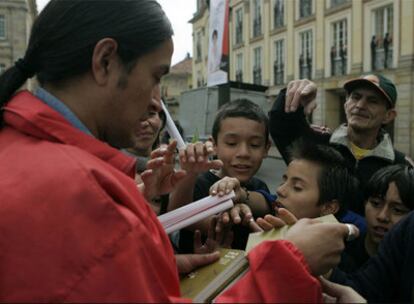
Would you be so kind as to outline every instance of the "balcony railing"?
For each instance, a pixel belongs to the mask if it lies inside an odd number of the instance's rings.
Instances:
[[[387,55],[383,47],[379,49],[376,49],[375,54],[373,59],[372,57],[372,70],[379,70],[386,69],[392,67],[393,55],[393,50],[392,48],[388,48]]]
[[[239,70],[237,71],[236,72],[236,81],[239,82],[243,82],[243,72]]]
[[[255,67],[253,70],[253,83],[259,85],[263,84],[262,83],[262,72],[260,67]]]
[[[280,85],[284,83],[284,67],[283,63],[278,64],[277,62],[274,62],[273,70],[274,74],[274,85]]]
[[[256,37],[261,35],[262,34],[261,23],[261,17],[256,18],[253,22],[253,37]]]
[[[299,76],[302,80],[303,78],[312,79],[312,59],[311,57],[307,57],[305,61],[303,58],[303,56],[301,56],[299,60]]]
[[[236,27],[236,44],[241,44],[243,41],[243,35],[242,37],[243,28],[242,23],[239,23]]]

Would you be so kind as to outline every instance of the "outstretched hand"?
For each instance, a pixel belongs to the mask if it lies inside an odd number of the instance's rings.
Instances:
[[[286,97],[285,104],[285,112],[287,113],[294,112],[298,109],[299,105],[303,106],[305,114],[307,115],[311,114],[316,107],[316,103],[315,99],[317,94],[317,88],[314,82],[306,79],[301,80],[294,80],[290,82],[287,87]]]
[[[181,169],[185,170],[189,175],[197,175],[200,173],[213,169],[217,170],[221,168],[223,164],[221,160],[210,160],[209,157],[214,153],[213,144],[211,141],[206,141],[205,143],[199,142],[193,143],[189,143],[186,148],[179,151],[179,157]]]
[[[182,170],[174,170],[175,162],[175,152],[177,143],[174,139],[169,145],[164,145],[152,152],[151,157],[147,164],[147,169],[141,175],[144,185],[145,186],[140,188],[146,198],[150,200],[157,196],[169,193],[179,181],[186,176],[186,172]]]
[[[210,221],[208,233],[206,241],[205,240],[204,245],[201,240],[201,232],[198,230],[195,231],[194,240],[194,253],[199,254],[211,253],[215,251],[219,248],[230,248],[233,240],[233,233],[232,228],[228,226],[224,228],[217,229],[217,232],[215,227],[219,224],[219,220],[215,215]]]
[[[365,299],[354,290],[351,287],[345,286],[331,282],[321,277],[318,279],[320,280],[323,292],[323,297],[324,303],[367,303],[366,299]]]
[[[220,253],[216,251],[217,252],[205,254],[175,254],[176,262],[179,274],[185,274],[189,273],[199,267],[206,265],[208,265],[216,261],[220,258]]]
[[[268,231],[274,228],[278,228],[282,227],[286,225],[291,225],[295,224],[298,220],[297,219],[291,212],[284,208],[275,208],[275,210],[276,216],[274,216],[269,214],[264,216],[264,218],[257,218],[256,221],[260,228],[264,230],[264,231]]]

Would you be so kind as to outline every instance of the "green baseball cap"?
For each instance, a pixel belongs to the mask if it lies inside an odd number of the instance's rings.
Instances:
[[[349,94],[355,89],[359,87],[366,87],[373,88],[383,96],[385,97],[391,107],[394,108],[396,103],[397,97],[397,91],[395,86],[393,82],[387,78],[381,75],[377,74],[372,74],[368,75],[362,76],[361,77],[349,80],[344,84],[344,88]]]

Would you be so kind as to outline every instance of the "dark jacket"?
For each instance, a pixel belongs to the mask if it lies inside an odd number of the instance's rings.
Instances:
[[[377,255],[373,257],[357,272],[351,275],[347,275],[336,268],[329,280],[350,286],[357,291],[370,302],[393,302],[397,303],[406,302],[412,302],[413,298],[414,276],[414,215],[412,211],[408,216],[392,228],[386,235],[379,248]]]
[[[313,129],[307,121],[302,107],[299,107],[297,111],[293,113],[285,113],[284,109],[285,101],[286,89],[282,89],[269,114],[270,123],[269,127],[272,138],[286,163],[288,163],[288,156],[287,149],[296,139],[303,138],[318,143],[325,144],[329,143],[336,147],[345,159],[348,166],[361,183],[361,190],[365,185],[373,174],[379,169],[385,166],[399,163],[411,165],[404,154],[394,149],[389,135],[384,130],[379,134],[377,147],[373,150],[371,154],[358,161],[353,155],[349,147],[349,142],[347,135],[346,126],[342,125],[332,133]],[[363,215],[364,214],[363,195],[361,191],[360,198],[352,205],[347,207],[351,210]]]

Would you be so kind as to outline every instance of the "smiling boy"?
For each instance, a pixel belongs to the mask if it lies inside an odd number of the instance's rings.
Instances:
[[[227,103],[220,108],[215,119],[212,130],[212,140],[215,153],[217,157],[223,164],[219,170],[209,170],[199,175],[196,180],[193,193],[193,200],[197,200],[209,195],[211,186],[224,177],[236,178],[242,186],[237,190],[235,203],[245,204],[240,210],[242,214],[255,217],[271,213],[270,205],[263,196],[270,192],[267,185],[262,181],[254,176],[259,169],[270,147],[270,142],[268,134],[268,118],[258,105],[246,99],[239,99]],[[192,231],[182,231],[180,237],[180,248],[185,252],[191,251],[193,242],[192,237]],[[248,229],[241,228],[241,236],[236,232],[233,247],[243,248],[247,239]],[[206,222],[199,224],[198,228],[205,231]]]

